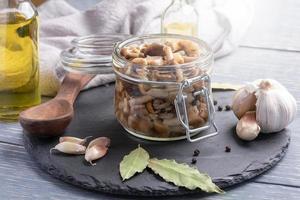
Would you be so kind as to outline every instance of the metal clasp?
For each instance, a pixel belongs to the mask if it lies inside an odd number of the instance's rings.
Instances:
[[[209,94],[211,89],[210,87],[211,83],[210,77],[207,75],[202,75],[204,76],[194,78],[192,79],[184,80],[180,85],[179,91],[174,101],[177,117],[180,122],[185,129],[186,130],[186,134],[187,140],[191,142],[195,142],[206,138],[214,136],[218,134],[218,129],[216,125],[213,120],[213,116],[215,111],[212,101],[212,100]],[[208,113],[208,121],[205,126],[193,129],[190,129],[187,109],[186,102],[187,98],[187,94],[184,93],[184,89],[190,87],[191,85],[199,81],[202,81],[207,82],[209,87],[208,88],[204,86],[203,86],[201,90],[194,92],[193,95],[200,95],[204,97],[205,99],[206,104]],[[215,130],[211,133],[201,136],[191,136],[191,134],[196,133],[198,133],[202,131],[210,129],[212,126]]]

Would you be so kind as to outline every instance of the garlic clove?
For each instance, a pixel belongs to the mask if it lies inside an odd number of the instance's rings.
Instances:
[[[278,82],[274,80],[270,79],[266,79],[262,80],[255,81],[259,87],[258,91],[255,94],[257,98],[256,109],[256,119],[263,133],[267,133],[278,132],[285,128],[288,125],[295,119],[297,110],[297,104],[295,99],[288,91],[285,87]]]
[[[98,146],[109,147],[111,142],[111,140],[109,138],[105,137],[99,137],[95,139],[90,142],[87,148],[88,149],[94,146]]]
[[[91,161],[93,161],[99,159],[104,156],[105,156],[107,152],[111,142],[109,138],[105,137],[99,137],[90,142],[87,148],[87,150],[85,154],[85,160],[91,164],[92,166],[97,165]]]
[[[255,85],[250,83],[243,87],[239,89],[233,98],[232,109],[235,115],[240,119],[246,112],[251,111],[255,111],[256,97],[254,93],[256,91],[256,87]]]
[[[87,149],[86,153],[85,154],[85,160],[90,163],[90,164],[94,166],[96,165],[93,161],[101,158],[106,155],[106,154],[108,150],[108,148],[104,146],[95,145]]]
[[[58,144],[57,144],[54,148],[50,149],[50,154],[54,151],[52,150],[56,150],[63,153],[69,154],[80,155],[85,154],[86,148],[85,146],[78,144],[70,142],[62,142]]]
[[[254,112],[247,112],[239,121],[236,127],[236,132],[239,138],[243,140],[250,141],[255,139],[258,135],[260,131],[260,128],[256,121],[256,113]]]
[[[59,143],[65,142],[69,142],[78,144],[83,145],[87,142],[88,139],[92,137],[93,136],[89,136],[83,139],[75,137],[67,136],[63,137],[60,137],[59,139]]]

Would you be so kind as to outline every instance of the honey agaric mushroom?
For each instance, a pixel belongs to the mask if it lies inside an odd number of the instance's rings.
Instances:
[[[148,63],[146,59],[144,58],[134,58],[131,62],[135,64],[142,65],[147,65]]]
[[[180,50],[183,50],[186,54],[187,56],[194,57],[199,57],[199,46],[195,43],[189,40],[181,40],[179,41],[178,42],[178,46],[180,46]]]
[[[143,50],[145,56],[162,56],[166,55],[164,53],[164,45],[162,45],[157,43],[153,43],[151,44],[146,47],[145,46],[144,52]]]
[[[192,62],[198,59],[198,56],[182,56],[182,57],[184,61],[184,63],[187,63]]]
[[[173,55],[174,59],[173,58],[172,64],[178,65],[176,64],[181,64],[185,63],[185,61],[182,55],[178,53],[174,53]]]
[[[163,57],[161,56],[147,56],[146,59],[148,63],[148,65],[162,66],[164,63]]]
[[[121,49],[120,54],[126,58],[127,59],[131,59],[141,57],[141,55],[140,50],[136,48],[131,48],[125,47]]]
[[[154,122],[154,127],[155,131],[156,131],[161,135],[164,137],[168,137],[169,135],[169,130],[168,126],[165,125],[161,122],[157,120],[155,121]]]
[[[167,62],[168,63],[172,64],[170,63],[174,60],[174,56],[171,48],[167,46],[164,46],[163,49],[164,54],[163,54],[165,57],[165,59]]]

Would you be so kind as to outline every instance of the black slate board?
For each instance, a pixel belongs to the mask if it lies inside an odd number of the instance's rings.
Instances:
[[[178,162],[191,163],[193,156],[193,152],[196,148],[200,150],[200,154],[196,166],[201,171],[209,174],[217,185],[223,188],[237,184],[254,177],[264,172],[274,166],[285,154],[290,141],[290,135],[288,130],[269,135],[265,135],[261,134],[255,141],[249,142],[244,142],[238,139],[235,134],[235,125],[237,121],[233,113],[229,111],[217,112],[215,121],[220,130],[220,134],[212,138],[206,139],[197,143],[190,143],[184,140],[173,142],[152,142],[138,139],[128,134],[118,123],[113,114],[113,103],[114,85],[96,88],[88,91],[82,92],[77,101],[75,106],[76,110],[75,117],[65,134],[79,137],[92,136],[98,137],[103,135],[111,138],[112,144],[108,154],[103,158],[97,162],[97,166],[93,167],[86,163],[83,156],[68,156],[60,154],[49,155],[49,150],[58,143],[58,138],[50,139],[39,139],[31,136],[25,133],[24,138],[25,147],[39,165],[46,171],[55,177],[72,184],[89,189],[109,193],[142,196],[179,195],[190,193],[201,192],[200,190],[191,191],[186,189],[177,187],[169,183],[164,182],[157,176],[147,170],[142,173],[123,183],[122,182],[119,175],[119,164],[123,157],[140,144],[151,153],[151,157],[174,159]],[[224,106],[230,102],[232,96],[232,92],[214,92],[214,98],[218,100],[220,105]],[[224,150],[226,145],[231,147],[231,152],[227,154]]]

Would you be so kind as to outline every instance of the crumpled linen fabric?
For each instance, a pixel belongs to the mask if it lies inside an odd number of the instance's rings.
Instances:
[[[79,36],[83,36],[92,34],[115,33],[123,33],[137,35],[160,32],[160,18],[161,14],[170,3],[170,0],[102,0],[92,7],[86,10],[78,10],[66,1],[62,0],[50,0],[38,8],[41,23],[40,34],[40,60],[41,82],[41,90],[43,95],[51,96],[55,95],[58,90],[65,73],[60,64],[60,52],[64,49],[70,47],[70,41]],[[215,54],[215,58],[220,58],[229,54],[236,48],[251,23],[254,11],[252,1],[248,0],[194,0],[192,2],[199,14],[199,37],[208,43],[213,49]],[[86,87],[86,89],[108,83],[114,81],[114,74],[107,74],[105,75],[97,75]]]

